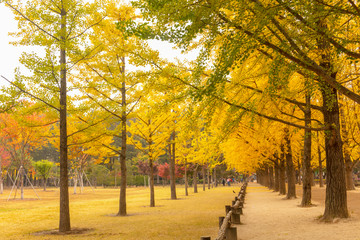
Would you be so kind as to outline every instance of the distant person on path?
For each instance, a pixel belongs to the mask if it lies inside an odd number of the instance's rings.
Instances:
[[[227,185],[230,186],[230,182],[232,181],[231,178],[228,178],[227,181]]]
[[[225,179],[223,177],[222,182],[223,186],[225,186]]]

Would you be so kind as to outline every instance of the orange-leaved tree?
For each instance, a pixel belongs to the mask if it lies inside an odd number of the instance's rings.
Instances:
[[[4,113],[0,114],[0,126],[1,132],[0,134],[1,138],[0,143],[4,151],[5,151],[9,154],[11,161],[11,165],[17,170],[21,188],[21,199],[24,198],[23,192],[25,172],[31,165],[31,160],[30,151],[40,148],[47,142],[46,135],[49,130],[49,126],[46,126],[46,120],[43,114],[37,113],[27,114],[19,110],[11,114],[9,113]]]

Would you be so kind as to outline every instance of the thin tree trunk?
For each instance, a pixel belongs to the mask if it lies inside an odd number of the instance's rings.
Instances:
[[[213,176],[213,181],[214,179],[215,187],[219,186],[218,185],[217,178],[216,174],[217,176],[216,171],[216,166],[214,167]]]
[[[73,182],[74,186],[74,194],[78,193],[76,192],[77,190],[77,183],[78,177],[77,170],[75,170]],[[45,180],[44,182],[44,187],[45,185]]]
[[[210,170],[208,167],[207,176],[207,181],[208,189],[212,188],[210,186],[211,183],[210,182],[210,177],[211,179],[210,174]]]
[[[150,166],[150,207],[155,207],[155,203],[154,190],[154,177],[153,160],[151,159],[149,160]]]
[[[24,170],[22,166],[20,169],[20,182],[21,196],[21,200],[25,199],[24,198]]]
[[[197,174],[198,176],[197,171],[198,166],[196,166],[194,170],[193,180],[194,186],[194,193],[198,193],[197,180]]]
[[[169,151],[170,175],[170,181],[171,195],[171,199],[177,199],[176,195],[175,174],[175,131],[173,131],[170,137]],[[172,141],[174,142],[171,142]]]
[[[116,167],[114,167],[114,186],[115,190],[117,186],[117,176]]]
[[[79,175],[80,179],[80,192],[82,195],[84,186],[83,177],[83,171],[82,169]]]
[[[263,184],[265,187],[269,187],[269,177],[268,166],[266,165],[263,170],[262,168],[260,171],[262,175],[263,180]]]
[[[60,117],[59,123],[60,127],[60,211],[59,232],[66,232],[71,230],[70,223],[69,195],[68,182],[68,155],[67,132],[67,80],[66,75],[67,71],[66,67],[66,37],[67,31],[66,27],[67,21],[66,22],[67,12],[63,7],[61,10],[61,30],[60,55],[60,105],[59,109]]]
[[[280,187],[279,172],[280,171],[279,166],[279,162],[276,158],[276,163],[274,165],[275,178],[274,185],[274,191],[276,192],[280,191]]]
[[[322,164],[321,154],[320,145],[318,145],[318,154],[319,170],[319,185],[320,187],[324,187],[323,169]]]
[[[202,167],[202,176],[203,180],[202,178],[203,182],[203,191],[205,191],[206,181],[205,166],[204,164]]]
[[[187,171],[187,161],[185,158],[184,171],[185,171],[184,174],[185,190],[185,195],[188,196],[188,186]]]
[[[291,141],[289,131],[286,127],[285,132],[286,132],[285,139],[285,145],[286,151],[285,155],[286,163],[286,171],[287,175],[288,183],[287,200],[288,199],[296,198],[296,183],[294,167],[292,153],[291,145]]]
[[[121,131],[121,141],[120,164],[120,171],[121,175],[120,184],[120,190],[119,209],[118,216],[126,216],[127,214],[126,198],[127,176],[126,159],[127,137],[127,118],[126,105],[127,107],[126,98],[126,93],[125,70],[125,57],[121,57],[121,64],[122,62],[121,70],[122,84],[121,91],[122,97],[121,106],[122,104],[121,123],[122,128]]]
[[[279,191],[280,195],[286,195],[286,188],[285,177],[286,179],[285,172],[286,172],[285,169],[285,160],[283,159],[281,159],[279,165]]]
[[[47,178],[44,178],[44,191],[46,191],[47,185]]]
[[[273,168],[271,165],[269,168],[269,189],[274,189],[274,175]]]
[[[303,180],[302,188],[303,186],[303,192],[301,205],[302,207],[306,207],[311,206],[311,173],[312,175],[311,166],[311,130],[309,129],[305,129],[304,138],[304,142],[303,163],[303,177],[302,182]],[[311,113],[310,102],[311,98],[309,94],[307,94],[306,97],[306,108],[304,112],[305,118],[305,126],[306,126],[310,127],[311,123]]]

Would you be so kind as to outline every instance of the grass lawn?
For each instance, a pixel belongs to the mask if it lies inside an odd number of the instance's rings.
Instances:
[[[52,235],[34,236],[34,232],[56,229],[58,225],[59,207],[59,190],[51,187],[45,192],[40,189],[36,189],[41,199],[39,201],[32,189],[26,189],[24,194],[25,200],[19,200],[19,190],[16,201],[12,198],[7,201],[10,192],[8,188],[0,197],[0,239],[119,239],[134,240],[167,239],[172,240],[177,239],[181,240],[198,239],[202,236],[209,236],[213,238],[217,235],[218,227],[218,217],[225,214],[225,205],[230,205],[235,196],[233,190],[238,193],[241,185],[234,185],[230,187],[221,186],[202,192],[202,186],[199,186],[199,193],[194,194],[190,188],[189,196],[185,196],[183,186],[177,186],[177,192],[178,200],[170,200],[170,186],[155,188],[155,208],[149,208],[149,189],[144,187],[128,188],[127,193],[127,208],[129,216],[123,217],[114,216],[118,210],[119,189],[104,188],[97,188],[94,193],[89,187],[81,194],[72,194],[73,190],[69,188],[70,196],[71,228],[89,228],[93,230],[83,234],[62,236]]]

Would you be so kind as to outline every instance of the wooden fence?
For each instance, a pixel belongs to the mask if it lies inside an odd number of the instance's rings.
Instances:
[[[224,217],[219,217],[219,231],[216,240],[237,240],[237,229],[234,225],[240,224],[241,223],[240,219],[240,215],[243,214],[243,206],[245,198],[246,192],[247,182],[245,182],[242,186],[238,196],[236,196],[234,201],[232,201],[232,205],[226,205],[225,208],[226,216]],[[207,236],[203,236],[199,239],[202,240],[211,240],[211,237]]]

